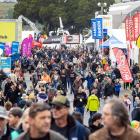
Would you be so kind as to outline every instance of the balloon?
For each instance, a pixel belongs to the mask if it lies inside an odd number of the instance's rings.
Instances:
[[[131,127],[137,129],[140,127],[140,122],[138,121],[134,121],[136,120],[132,121],[131,122]]]

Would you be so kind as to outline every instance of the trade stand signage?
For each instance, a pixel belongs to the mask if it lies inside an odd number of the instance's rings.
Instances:
[[[0,41],[0,50],[2,53],[1,55],[0,53],[1,57],[4,53],[5,45],[5,43],[1,43]]]
[[[11,58],[9,57],[1,57],[0,60],[0,70],[3,70],[8,76],[11,72]]]
[[[103,37],[103,22],[102,18],[97,18],[95,19],[91,19],[92,25],[92,38],[95,39],[102,39]]]
[[[92,38],[95,39],[96,39],[96,19],[91,19],[92,29]]]
[[[136,41],[137,40],[139,35],[140,35],[140,12],[138,12],[133,16],[127,16],[125,20],[125,24],[126,38],[127,41]]]
[[[19,42],[12,42],[12,54],[18,53],[19,46]]]
[[[96,38],[98,39],[102,39],[103,37],[103,25],[102,27],[103,22],[102,18],[96,18]]]
[[[134,37],[136,41],[140,33],[140,13],[136,13],[133,17],[134,27]]]

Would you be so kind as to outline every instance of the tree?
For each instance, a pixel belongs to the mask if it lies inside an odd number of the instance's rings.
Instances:
[[[49,31],[52,30],[54,30],[59,27],[59,17],[62,17],[63,22],[66,28],[67,28],[74,32],[80,32],[86,27],[90,27],[90,19],[94,17],[96,11],[99,11],[100,9],[97,5],[98,2],[107,2],[107,7],[114,3],[114,0],[72,0],[68,0],[64,2],[64,0],[20,0],[16,0],[19,2],[15,5],[14,12],[14,17],[16,18],[21,14],[28,18],[32,21],[35,22],[37,21],[42,24],[46,27],[45,29]]]

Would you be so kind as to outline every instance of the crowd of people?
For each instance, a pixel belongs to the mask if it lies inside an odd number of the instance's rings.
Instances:
[[[69,48],[62,46],[59,48],[38,48],[36,47],[32,49],[32,56],[29,58],[22,56],[20,60],[16,61],[12,67],[11,73],[8,77],[4,72],[0,72],[0,117],[0,140],[66,140],[64,139],[73,140],[114,140],[112,139],[121,140],[139,140],[140,136],[139,132],[140,126],[140,85],[138,77],[139,68],[137,64],[131,67],[131,71],[133,76],[133,83],[122,83],[120,71],[117,67],[117,63],[115,66],[111,66],[111,61],[107,56],[103,56],[99,53],[92,50],[87,50],[85,47]],[[135,121],[139,122],[139,127],[134,129],[130,128],[130,118]],[[88,125],[85,125],[83,121],[85,112],[89,112]],[[101,106],[101,100],[105,103],[102,113],[99,113]],[[72,102],[68,99],[68,94],[71,94],[75,98]],[[125,91],[125,94],[121,94],[121,90],[123,87]],[[27,73],[29,81],[26,80]],[[107,101],[113,97],[117,98]],[[132,95],[128,93],[132,90]],[[133,99],[131,102],[131,95]]]

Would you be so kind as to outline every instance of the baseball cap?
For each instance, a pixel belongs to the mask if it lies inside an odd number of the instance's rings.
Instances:
[[[59,95],[55,97],[54,98],[52,102],[52,106],[53,105],[63,106],[70,107],[70,103],[68,99],[64,96],[60,95]]]
[[[8,119],[8,115],[6,109],[4,107],[0,106],[0,118]]]

